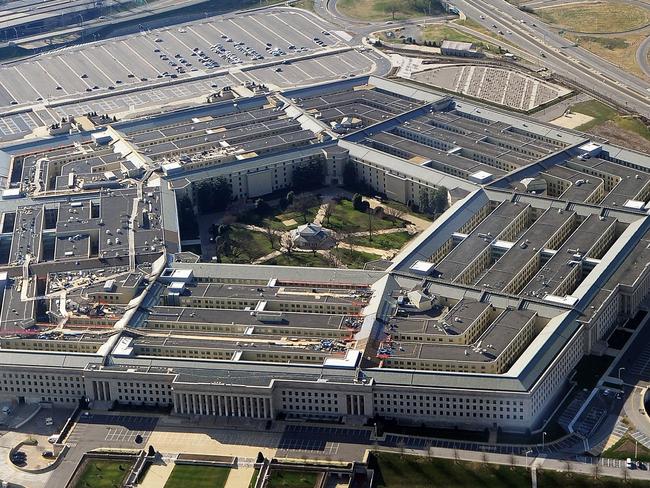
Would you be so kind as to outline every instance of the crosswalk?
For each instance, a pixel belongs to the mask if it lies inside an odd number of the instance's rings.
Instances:
[[[640,432],[636,431],[631,434],[631,437],[637,441],[645,447],[650,449],[650,437]]]

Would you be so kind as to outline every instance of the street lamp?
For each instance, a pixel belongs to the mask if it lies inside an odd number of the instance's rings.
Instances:
[[[545,436],[548,434],[544,431],[542,434],[542,450],[544,449],[545,443]]]
[[[621,380],[621,371],[627,369],[624,367],[619,367],[618,370],[618,378],[620,382]]]
[[[533,452],[532,449],[530,449],[525,451],[525,461],[526,469],[528,468],[528,464],[527,457],[528,459],[528,454]]]

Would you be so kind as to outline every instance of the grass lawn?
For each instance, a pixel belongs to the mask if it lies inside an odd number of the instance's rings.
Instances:
[[[254,472],[250,481],[249,486],[248,488],[254,488],[258,478],[260,470],[259,468],[255,468]]]
[[[273,252],[271,245],[266,235],[260,232],[245,229],[233,226],[230,231],[230,239],[235,243],[240,250],[240,254],[233,256],[222,256],[221,262],[226,263],[249,263],[254,260]]]
[[[635,440],[626,435],[619,440],[610,448],[603,452],[602,456],[604,457],[616,459],[625,459],[629,457],[635,460]],[[640,444],[636,444],[637,452],[636,459],[646,462],[650,462],[650,450],[639,443]]]
[[[574,42],[583,48],[635,75],[643,78],[646,76],[636,62],[636,52],[640,44],[646,38],[643,33],[635,32],[613,36],[603,37],[588,35],[578,35],[567,33],[563,36]]]
[[[331,267],[331,264],[322,256],[318,254],[315,255],[310,252],[294,252],[289,256],[283,254],[263,263],[265,265],[291,266],[312,267]]]
[[[410,214],[415,216],[423,220],[426,220],[432,222],[433,220],[431,216],[427,214],[416,212],[412,210],[406,205],[400,202],[395,201],[391,200],[389,201],[385,200],[380,203],[384,207],[390,207],[399,210],[405,214]]]
[[[400,488],[406,486],[410,488],[473,488],[478,487],[501,488],[528,488],[532,485],[530,472],[521,467],[513,468],[505,465],[485,464],[434,458],[430,459],[420,457],[386,453],[373,453],[369,465],[375,469],[376,488]],[[590,476],[546,470],[537,470],[537,488],[615,488],[648,486],[647,481],[631,480],[600,476],[597,480]]]
[[[464,26],[488,36],[507,44],[516,45],[507,38],[508,37],[502,36],[491,30],[485,27],[481,24],[471,19],[467,18],[468,19],[461,20],[459,19],[452,22]],[[498,53],[500,51],[496,45],[490,45],[490,51],[494,53]],[[480,41],[484,44],[485,44],[485,41]]]
[[[538,470],[537,474],[538,488],[553,488],[557,487],[568,488],[625,488],[648,487],[648,481],[632,480],[625,481],[623,478],[618,478],[599,476],[598,480],[590,476],[544,470]]]
[[[295,7],[300,8],[314,12],[315,12],[314,1],[315,0],[299,0],[299,1],[292,5]]]
[[[313,488],[317,479],[317,473],[313,473],[290,471],[272,470],[269,479],[268,488]]]
[[[381,258],[381,256],[361,251],[341,248],[332,249],[332,253],[345,265],[349,268],[360,269],[364,268],[365,264],[367,263]]]
[[[376,488],[399,488],[403,487],[416,488],[474,488],[478,487],[501,488],[522,488],[531,486],[530,473],[523,468],[512,468],[508,466],[462,462],[456,463],[451,460],[410,456],[402,456],[398,454],[380,453],[373,453],[371,460],[371,467],[376,467]]]
[[[93,459],[88,461],[79,481],[74,488],[106,488],[121,487],[124,480],[133,464],[132,462],[126,461],[121,461],[97,459]]]
[[[489,44],[479,38],[467,33],[446,25],[427,25],[422,31],[422,40],[433,41],[437,43],[441,43],[444,40],[464,42],[469,42],[488,50],[492,52],[498,52],[498,49],[496,45]]]
[[[614,33],[626,31],[641,27],[650,22],[650,10],[637,5],[613,1],[603,1],[590,3],[578,3],[567,5],[536,9],[535,13],[546,22],[571,31],[590,33]]]
[[[173,470],[164,487],[165,488],[224,488],[231,468],[208,466],[185,465],[176,465]]]
[[[393,249],[401,249],[413,236],[404,231],[387,234],[374,235],[371,241],[367,235],[362,237],[354,237],[352,240],[353,243],[360,246],[369,247],[388,250]]]
[[[634,133],[650,141],[650,129],[638,119],[619,115],[614,109],[596,100],[592,100],[579,103],[570,108],[572,111],[594,117],[594,119],[578,127],[577,130],[584,131],[588,131],[610,120],[620,129]]]
[[[240,215],[238,218],[239,222],[262,227],[269,227],[276,230],[284,231],[293,229],[305,223],[301,213],[288,210],[284,211],[277,209],[273,209],[268,215],[264,216],[257,214],[253,211],[249,211]],[[312,223],[320,206],[316,206],[309,209],[306,216],[307,221]],[[288,220],[295,220],[296,224],[286,225],[282,223]]]
[[[351,201],[344,199],[335,205],[333,212],[328,222],[326,218],[323,222],[323,226],[341,233],[349,233],[367,231],[368,227],[368,215],[355,209]],[[374,230],[379,230],[392,228],[405,227],[404,221],[399,220],[395,222],[387,218],[374,218],[372,224]]]
[[[431,9],[426,11],[413,9],[407,2],[395,2],[398,7],[393,17],[391,10],[384,8],[382,4],[388,4],[379,0],[339,0],[337,3],[337,9],[342,13],[350,17],[370,21],[378,21],[401,20],[428,15],[434,15],[441,12],[440,4],[436,0],[431,0],[430,5]]]

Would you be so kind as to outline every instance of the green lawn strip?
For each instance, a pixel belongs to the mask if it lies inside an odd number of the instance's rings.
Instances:
[[[558,487],[567,488],[625,488],[647,487],[649,483],[645,480],[625,480],[621,478],[608,477],[599,475],[597,479],[591,476],[580,474],[553,471],[549,470],[537,470],[537,484],[538,488],[554,488]]]
[[[133,463],[128,461],[122,461],[98,459],[93,459],[88,461],[79,481],[74,488],[108,488],[121,487],[123,482],[128,474]]]
[[[609,120],[613,121],[619,128],[633,132],[649,140],[650,140],[650,129],[638,119],[620,115],[612,108],[596,100],[587,101],[579,103],[571,107],[571,111],[593,117],[593,120],[579,126],[576,130],[583,131],[587,131]]]
[[[361,246],[387,250],[394,249],[400,249],[413,237],[406,231],[394,232],[394,233],[374,235],[371,240],[368,235],[351,237],[351,243]]]
[[[314,488],[317,478],[317,473],[279,470],[272,470],[269,479],[268,488]]]
[[[293,252],[290,256],[283,254],[263,263],[265,265],[293,266],[310,267],[331,267],[330,263],[325,258],[318,254],[315,255],[310,252]]]
[[[365,264],[371,261],[381,259],[380,255],[354,250],[342,248],[332,249],[332,253],[345,265],[350,268],[360,269],[364,268]]]
[[[221,256],[221,262],[226,263],[249,263],[274,251],[267,236],[263,233],[234,226],[229,231],[230,239],[240,250],[240,254],[236,255],[226,256]]]
[[[483,39],[452,27],[444,25],[429,25],[422,30],[422,40],[432,41],[439,45],[443,40],[472,43],[483,48],[493,52],[498,52],[498,49],[496,45],[485,42]]]
[[[530,472],[523,468],[513,468],[509,466],[463,462],[455,462],[451,460],[410,456],[402,456],[398,454],[382,453],[372,453],[371,467],[375,468],[376,488],[399,488],[403,487],[416,488],[474,488],[478,487],[501,488],[519,488],[530,487],[531,480]]]
[[[256,484],[259,474],[260,470],[259,468],[255,468],[254,472],[250,481],[249,484],[248,488],[254,488]]]
[[[164,487],[165,488],[224,488],[231,468],[211,466],[187,465],[176,465],[173,470]]]

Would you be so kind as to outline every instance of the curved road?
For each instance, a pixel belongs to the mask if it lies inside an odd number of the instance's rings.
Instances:
[[[636,52],[636,60],[638,65],[645,74],[645,75],[650,77],[650,64],[648,61],[648,56],[650,52],[650,36],[649,36],[641,43]]]

